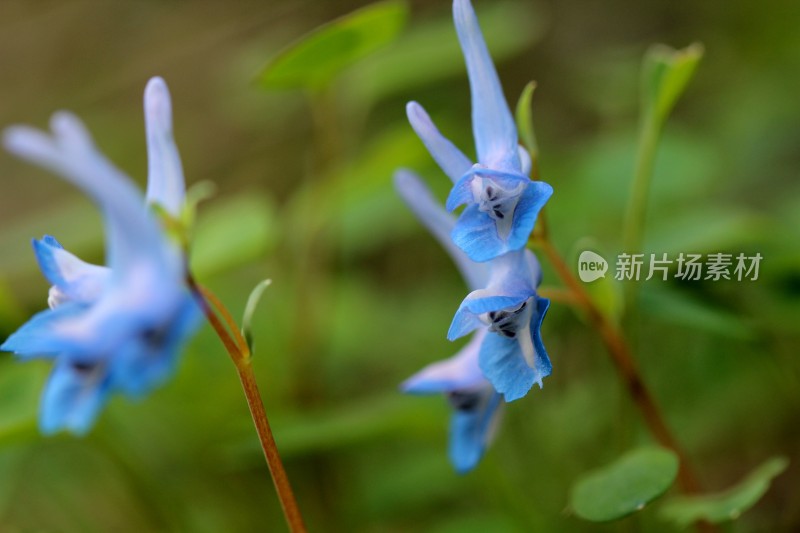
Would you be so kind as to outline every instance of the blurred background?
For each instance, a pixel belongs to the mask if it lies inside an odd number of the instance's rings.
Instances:
[[[444,335],[466,288],[446,255],[396,197],[390,178],[396,166],[414,168],[443,198],[449,185],[408,126],[403,105],[412,98],[423,104],[446,135],[472,156],[468,82],[450,16],[450,1],[412,0],[405,30],[388,45],[349,68],[323,92],[266,91],[253,82],[261,66],[289,43],[321,24],[366,4],[360,1],[1,1],[0,6],[0,126],[23,122],[44,128],[53,110],[71,109],[85,120],[104,153],[144,187],[147,166],[141,97],[148,78],[161,74],[172,91],[176,135],[188,184],[212,180],[218,193],[201,205],[192,259],[197,276],[239,315],[251,288],[264,277],[273,279],[255,316],[256,369],[277,441],[312,531],[673,531],[654,506],[616,525],[582,523],[567,510],[569,488],[579,476],[649,439],[596,334],[569,306],[554,304],[542,332],[555,369],[543,388],[508,406],[497,440],[474,473],[455,475],[446,457],[448,408],[443,397],[403,397],[396,386],[419,368],[458,350]],[[733,531],[796,531],[800,526],[800,360],[800,183],[797,179],[800,160],[800,37],[795,0],[693,2],[550,0],[473,1],[512,106],[529,79],[538,81],[533,107],[543,175],[556,191],[548,206],[551,231],[558,248],[572,259],[587,241],[611,259],[618,251],[635,156],[641,59],[652,42],[681,47],[700,40],[706,55],[666,128],[657,159],[645,238],[647,252],[762,253],[760,277],[754,282],[641,282],[639,306],[626,323],[646,379],[709,490],[725,490],[770,456],[785,455],[793,462],[758,505],[735,523]],[[49,365],[0,358],[0,531],[170,531],[219,532],[282,531],[285,527],[231,362],[207,326],[188,345],[176,377],[142,402],[114,397],[87,438],[41,437],[36,430],[37,402]],[[45,172],[0,153],[0,339],[46,305],[47,284],[37,270],[29,241],[48,232],[87,261],[103,262],[102,227],[94,206],[72,188]],[[546,264],[544,286],[559,286]]]

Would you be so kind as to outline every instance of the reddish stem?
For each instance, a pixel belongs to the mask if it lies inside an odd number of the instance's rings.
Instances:
[[[192,275],[187,273],[187,284],[211,325],[222,342],[236,367],[257,433],[289,530],[293,533],[303,533],[307,531],[290,483],[281,459],[273,436],[251,364],[251,355],[246,342],[230,314],[219,299],[207,289],[197,284]]]

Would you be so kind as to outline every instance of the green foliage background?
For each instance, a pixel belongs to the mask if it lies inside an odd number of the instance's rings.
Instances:
[[[253,80],[261,65],[287,44],[320,24],[367,3],[358,1],[181,2],[72,0],[64,2],[0,2],[0,125],[27,122],[43,127],[54,109],[72,109],[86,121],[105,153],[143,185],[146,171],[141,94],[149,76],[162,75],[173,93],[176,134],[189,184],[211,179],[220,189],[200,210],[193,260],[198,276],[239,314],[253,285],[267,276],[273,280],[254,319],[256,367],[276,437],[312,531],[673,531],[650,507],[616,526],[588,524],[565,511],[573,481],[648,438],[594,332],[565,305],[552,306],[543,335],[555,368],[545,387],[510,405],[496,443],[475,472],[458,477],[445,459],[448,408],[442,398],[404,397],[396,385],[423,365],[455,352],[444,333],[465,289],[450,261],[392,193],[390,177],[395,166],[414,167],[443,196],[449,184],[405,122],[404,103],[412,98],[424,104],[445,134],[471,154],[468,84],[450,17],[450,1],[413,1],[406,29],[396,41],[350,68],[326,92],[262,91]],[[577,257],[579,240],[589,236],[609,258],[618,252],[634,162],[641,58],[650,44],[704,42],[705,58],[667,125],[657,160],[644,246],[650,252],[760,252],[764,257],[758,282],[642,282],[638,309],[628,325],[645,377],[710,490],[729,488],[769,456],[784,454],[793,462],[758,505],[733,525],[736,531],[796,531],[800,526],[800,361],[800,184],[798,178],[800,131],[800,44],[794,0],[688,2],[474,0],[511,104],[530,79],[538,81],[533,107],[543,175],[557,190],[548,207],[553,236],[560,249]],[[88,438],[42,438],[35,429],[36,408],[48,365],[0,358],[0,531],[172,531],[217,532],[283,531],[284,526],[231,363],[207,326],[188,347],[176,378],[141,403],[115,397]],[[51,175],[2,155],[0,159],[0,338],[45,306],[47,285],[36,269],[29,239],[53,232],[70,250],[98,263],[103,260],[100,218],[86,199]],[[545,286],[556,286],[555,275],[545,266]]]

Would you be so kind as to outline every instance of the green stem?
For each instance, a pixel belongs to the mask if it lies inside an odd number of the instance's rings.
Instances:
[[[227,310],[211,292],[197,284],[191,273],[187,273],[186,278],[188,286],[207,318],[228,352],[237,370],[262,449],[288,526],[291,533],[303,533],[307,531],[275,442],[251,364],[251,356],[247,343]]]
[[[624,250],[631,254],[640,252],[643,245],[643,237],[647,207],[654,166],[656,152],[661,132],[661,124],[649,115],[644,119],[638,149],[634,177],[624,230]]]
[[[664,446],[673,450],[680,458],[679,482],[684,491],[690,493],[700,492],[700,486],[687,458],[666,423],[651,393],[645,384],[628,344],[620,331],[599,309],[572,273],[559,253],[548,238],[535,241],[546,255],[563,282],[572,293],[580,306],[586,313],[592,325],[598,332],[617,370],[622,377],[630,396],[641,412],[648,428],[657,441]]]

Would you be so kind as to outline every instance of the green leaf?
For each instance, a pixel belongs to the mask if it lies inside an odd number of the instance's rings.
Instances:
[[[187,189],[185,202],[180,214],[180,218],[184,228],[190,235],[196,219],[197,209],[199,204],[214,197],[217,191],[217,187],[215,183],[211,181],[205,180],[193,184]]]
[[[647,52],[644,62],[644,89],[643,94],[646,113],[650,114],[655,121],[659,124],[665,120],[692,77],[704,51],[703,46],[699,43],[695,43],[679,51],[663,45],[655,45]]]
[[[192,270],[198,277],[203,278],[246,263],[261,256],[277,242],[279,232],[277,226],[279,221],[270,197],[252,192],[234,196],[213,203],[202,214],[197,221],[191,251]]]
[[[715,252],[721,250],[735,250],[761,243],[769,235],[770,227],[766,218],[762,215],[736,206],[716,205],[705,205],[701,211],[695,207],[675,208],[670,211],[669,215],[657,220],[648,237],[648,250],[666,252],[671,256],[683,252]]]
[[[421,20],[413,25],[396,42],[361,62],[347,74],[347,90],[344,96],[350,106],[364,106],[395,95],[406,95],[421,87],[428,87],[454,76],[463,76],[466,68],[453,24],[451,12],[447,8],[445,16]],[[475,6],[483,35],[495,63],[500,64],[503,60],[521,52],[541,38],[544,33],[546,18],[537,7],[536,3],[504,0],[495,0],[491,2],[482,2]]]
[[[648,446],[627,453],[610,465],[586,475],[573,486],[571,497],[571,507],[578,516],[587,520],[600,522],[618,519],[642,509],[645,505],[665,492],[675,480],[678,470],[678,458],[674,453],[666,449]]]
[[[644,59],[642,96],[643,104],[643,117],[638,144],[636,164],[633,183],[624,230],[624,247],[630,253],[635,253],[641,250],[645,224],[650,185],[652,180],[656,152],[660,140],[662,127],[672,108],[688,83],[703,53],[702,44],[693,44],[685,49],[677,51],[662,45],[655,46],[648,51]],[[635,284],[629,284],[628,289],[631,296],[635,290]]]
[[[532,112],[532,98],[537,85],[535,81],[530,81],[525,87],[518,101],[515,114],[516,122],[520,137],[523,143],[530,153],[532,161],[535,161],[538,156],[538,150],[533,123]]]
[[[718,523],[737,519],[742,513],[746,511],[759,501],[769,488],[773,478],[782,473],[789,466],[789,460],[784,457],[773,457],[754,470],[740,483],[724,492],[695,496],[677,496],[664,503],[660,511],[662,517],[672,521],[681,526],[686,526],[696,521],[703,520],[713,523]]]
[[[252,356],[254,352],[254,345],[252,331],[252,321],[253,315],[264,291],[271,283],[271,279],[265,279],[258,283],[251,292],[248,298],[243,315],[242,324],[242,332]]]
[[[650,314],[660,318],[666,322],[734,339],[745,340],[750,340],[754,338],[756,333],[754,327],[739,316],[724,309],[710,304],[678,291],[666,289],[656,289],[646,285],[641,292],[641,305]]]
[[[258,84],[264,89],[294,88],[321,89],[337,76],[342,70],[372,53],[393,40],[404,27],[409,10],[403,1],[387,0],[360,9],[317,28],[277,54],[262,70],[257,79]]]
[[[23,364],[16,361],[7,360],[0,367],[0,440],[7,440],[29,432],[35,429],[41,390],[44,383],[48,365],[38,362],[27,362]]]

